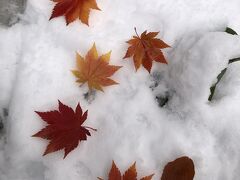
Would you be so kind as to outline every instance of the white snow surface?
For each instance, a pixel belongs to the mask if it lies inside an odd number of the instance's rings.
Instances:
[[[139,177],[155,173],[153,180],[159,180],[166,163],[182,156],[188,156],[193,159],[195,166],[195,180],[238,180],[240,176],[240,110],[240,62],[235,62],[228,66],[228,70],[218,86],[212,102],[208,102],[209,88],[216,80],[217,76],[227,65],[230,58],[240,57],[240,37],[228,34],[223,31],[228,26],[240,33],[240,0],[234,0],[133,0],[97,0],[98,4],[102,11],[91,11],[89,28],[77,21],[66,27],[64,17],[56,18],[48,22],[54,3],[48,0],[28,0],[26,12],[21,17],[21,22],[9,28],[0,27],[0,109],[9,108],[9,115],[6,120],[5,129],[6,133],[0,140],[0,180],[95,180],[98,176],[106,179],[113,159],[123,173],[136,160]],[[83,142],[63,160],[63,150],[41,157],[48,142],[31,136],[43,128],[44,124],[34,111],[46,111],[58,109],[58,99],[74,109],[79,101],[83,109],[89,111],[89,116],[85,124],[97,129],[88,140]],[[100,54],[112,50],[111,64],[124,66],[112,78],[121,84],[105,88],[104,93],[97,92],[95,98],[90,102],[85,99],[83,94],[87,92],[87,87],[79,87],[70,71],[76,67],[75,57],[76,51],[84,56],[95,41]],[[154,63],[152,73],[159,73],[160,79],[158,85],[153,91],[150,87],[154,82],[148,72],[142,68],[136,72],[131,60],[122,60],[128,46],[125,42],[134,34],[134,26],[140,32],[145,30],[154,31],[160,31],[159,37],[172,47],[165,49],[164,53],[168,61],[168,65]],[[159,107],[155,95],[163,95],[167,91],[171,92],[171,98],[166,106]]]

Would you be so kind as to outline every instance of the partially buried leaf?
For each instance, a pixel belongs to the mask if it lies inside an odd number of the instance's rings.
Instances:
[[[210,87],[210,94],[208,100],[208,101],[212,101],[212,100],[214,96],[215,91],[219,82],[220,82],[227,70],[227,67],[223,69],[217,77],[217,81]],[[228,27],[227,27],[225,31],[227,33],[233,35],[239,35],[234,30]],[[236,62],[240,60],[239,56],[238,58],[231,59],[229,60],[229,64]]]
[[[152,66],[152,62],[154,61],[162,63],[167,64],[167,62],[161,50],[162,49],[170,47],[170,46],[160,39],[156,38],[159,32],[151,32],[147,33],[147,31],[145,31],[139,36],[135,27],[136,36],[133,36],[133,38],[126,42],[131,46],[128,49],[123,59],[128,58],[133,56],[134,65],[137,71],[139,69],[142,64],[146,70],[147,69],[149,73],[150,73]]]
[[[79,18],[81,22],[87,25],[88,25],[88,21],[90,12],[91,9],[100,10],[97,5],[96,0],[51,0],[57,3],[54,8],[52,14],[50,18],[50,20],[56,17],[63,16],[65,16],[66,21],[67,25],[72,22]]]
[[[186,157],[181,157],[173,161],[168,163],[165,167],[162,175],[161,180],[193,180],[195,174],[194,165],[193,161],[190,158]]]
[[[72,72],[75,76],[77,78],[77,82],[82,84],[84,83],[88,83],[88,86],[90,90],[94,89],[102,91],[104,86],[109,86],[117,84],[119,84],[113,80],[108,77],[110,77],[118,70],[122,67],[121,66],[117,66],[109,65],[110,55],[111,55],[111,51],[99,57],[98,54],[95,44],[94,44],[90,50],[88,52],[85,58],[85,59],[77,53],[77,70],[72,70]]]
[[[136,163],[135,163],[130,167],[129,168],[124,174],[122,177],[121,173],[118,168],[114,162],[113,160],[112,165],[112,166],[108,176],[108,180],[137,180],[137,174],[136,167]],[[140,180],[151,180],[153,176],[153,173],[152,175],[141,178]],[[98,178],[99,180],[103,180],[102,178]]]
[[[59,150],[64,149],[65,153],[64,158],[74,149],[78,146],[79,142],[79,141],[83,141],[87,140],[87,136],[91,136],[91,135],[88,129],[90,129],[95,131],[97,130],[86,126],[82,126],[82,124],[86,121],[87,117],[88,111],[87,111],[83,113],[80,104],[78,104],[75,110],[75,111],[71,108],[65,105],[59,101],[59,110],[50,111],[46,112],[40,112],[36,111],[36,112],[42,119],[44,121],[48,124],[47,126],[37,133],[33,135],[33,137],[37,137],[45,139],[50,140],[50,141],[43,155],[45,155]]]
[[[232,29],[228,27],[227,27],[225,31],[227,33],[234,35],[239,35],[236,33],[237,32]]]

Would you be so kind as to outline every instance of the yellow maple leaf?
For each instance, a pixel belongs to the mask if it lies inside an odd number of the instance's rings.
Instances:
[[[110,55],[111,57],[111,51],[99,57],[98,54],[95,43],[92,47],[88,52],[85,58],[85,59],[79,54],[77,52],[77,58],[76,56],[77,62],[77,70],[72,70],[72,72],[77,78],[77,82],[82,84],[87,82],[90,90],[94,89],[98,90],[103,91],[102,87],[104,86],[108,86],[113,85],[118,83],[108,77],[112,76],[117,70],[118,70],[122,67],[121,66],[117,66],[109,65]]]

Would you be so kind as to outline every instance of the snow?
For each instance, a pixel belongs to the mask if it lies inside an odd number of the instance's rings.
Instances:
[[[194,180],[237,180],[240,174],[240,146],[239,142],[240,134],[239,110],[240,104],[240,63],[236,62],[229,65],[226,73],[217,88],[212,102],[208,102],[209,89],[216,80],[217,75],[227,66],[229,59],[240,57],[240,38],[223,32],[228,25],[239,33],[240,29],[238,22],[240,15],[240,0],[212,0],[208,1],[200,0],[154,0],[150,2],[146,0],[117,1],[97,0],[98,4],[102,11],[92,11],[90,18],[90,28],[77,21],[66,27],[63,17],[58,18],[48,21],[54,3],[48,0],[29,0],[24,14],[20,16],[20,22],[8,28],[0,26],[0,110],[8,109],[9,114],[5,120],[5,128],[0,143],[0,180],[93,180],[100,176],[106,179],[113,159],[123,173],[136,160],[139,177],[150,174],[155,173],[153,180],[159,179],[166,163],[184,155],[191,157],[194,161],[196,174]],[[79,101],[84,110],[89,110],[89,116],[85,124],[97,129],[87,141],[83,142],[63,160],[63,152],[61,151],[41,157],[48,142],[31,136],[42,128],[44,124],[34,111],[45,111],[57,109],[57,99],[74,108]],[[84,86],[80,88],[70,70],[75,69],[75,57],[76,51],[84,56],[95,41],[99,54],[105,53],[112,49],[112,54],[110,63],[123,66],[112,78],[121,84],[105,88],[103,93],[98,91],[89,102],[83,97],[87,90]],[[165,65],[155,63],[151,75],[141,67],[136,73],[131,60],[122,60],[128,46],[125,42],[134,34],[134,26],[139,33],[145,30],[154,31],[160,31],[159,37],[173,47],[163,51],[169,63]],[[163,107],[159,107],[156,96],[163,96],[168,93],[170,97],[169,102]]]
[[[0,24],[3,24],[9,26],[15,23],[19,20],[19,14],[23,12],[25,8],[26,0],[10,0],[6,1],[2,0],[0,2]]]

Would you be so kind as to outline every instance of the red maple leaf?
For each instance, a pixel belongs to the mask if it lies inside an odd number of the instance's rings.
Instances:
[[[88,129],[91,129],[95,131],[97,130],[86,126],[82,126],[82,125],[85,121],[87,119],[88,111],[87,111],[83,113],[81,107],[79,103],[78,104],[75,110],[75,111],[71,108],[58,101],[59,103],[59,110],[57,110],[46,112],[41,112],[35,111],[42,119],[44,121],[48,124],[47,126],[37,133],[33,135],[33,137],[37,137],[45,139],[50,140],[50,141],[43,155],[43,156],[50,153],[63,149],[64,149],[65,153],[64,158],[74,149],[78,146],[80,140],[81,141],[87,140],[87,136],[91,136],[91,135]]]

